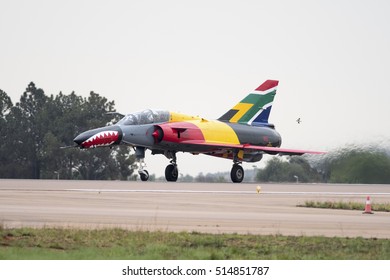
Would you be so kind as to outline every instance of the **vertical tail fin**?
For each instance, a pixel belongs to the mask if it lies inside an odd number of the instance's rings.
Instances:
[[[232,123],[236,123],[252,125],[259,126],[264,125],[268,125],[268,120],[276,92],[276,89],[279,81],[275,80],[267,80],[222,116],[218,120]]]

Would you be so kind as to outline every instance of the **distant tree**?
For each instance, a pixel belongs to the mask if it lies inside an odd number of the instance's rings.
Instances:
[[[8,115],[9,127],[9,137],[17,143],[18,149],[14,149],[14,160],[23,171],[23,178],[40,178],[44,137],[47,130],[46,127],[50,119],[47,113],[46,108],[47,97],[42,89],[36,88],[34,83],[32,81],[28,86],[18,102]]]
[[[77,160],[73,168],[73,176],[77,179],[96,180],[115,179],[115,176],[113,176],[112,171],[116,166],[114,159],[110,155],[111,151],[107,148],[97,148],[95,149],[81,150],[76,160]]]
[[[195,181],[198,182],[206,182],[206,178],[204,174],[201,172],[195,177]]]
[[[8,112],[9,112],[13,105],[10,97],[4,91],[0,89],[0,121],[3,120],[3,119]]]
[[[194,181],[194,177],[188,174],[187,174],[184,176],[180,177],[180,181],[183,182],[192,182]]]
[[[375,151],[366,151],[357,149],[357,150],[344,151],[340,156],[332,161],[330,165],[330,182],[335,183],[351,183],[374,184],[386,184],[390,183],[390,157],[385,152]]]
[[[312,167],[306,157],[302,156],[293,156],[289,158],[289,163],[292,165],[293,169],[291,173],[297,173],[293,175],[294,179],[295,179],[294,175],[298,176],[300,182],[319,182],[322,180],[322,176],[320,172],[315,168]]]
[[[315,182],[320,180],[320,174],[314,169],[310,166],[306,159],[299,157],[293,156],[288,159],[288,161],[282,160],[276,157],[275,157],[268,161],[264,169],[259,169],[256,178],[257,181],[268,182],[295,182],[297,177],[299,180],[299,182]]]
[[[72,146],[74,145],[73,138],[87,128],[87,117],[83,107],[86,99],[73,93],[66,95],[61,92],[58,95],[50,97],[51,105],[49,109],[53,111],[52,115],[54,116],[48,125],[50,125],[50,132],[55,139],[51,139],[57,143],[55,144],[46,146],[46,152],[48,157],[54,154],[56,155],[55,162],[45,161],[48,164],[45,166],[46,170],[45,178],[52,178],[58,173],[60,178],[67,179],[75,178],[74,168],[75,164],[79,162],[81,155],[80,151],[76,149],[59,149],[59,147]]]
[[[201,172],[195,177],[195,181],[198,182],[218,183],[226,182],[224,176],[219,173],[208,173],[205,175]]]
[[[112,116],[107,114],[108,112],[112,112],[116,111],[114,110],[115,102],[113,101],[108,101],[107,98],[101,96],[95,92],[91,91],[89,96],[84,102],[82,110],[84,115],[86,121],[87,119],[86,125],[89,127],[84,127],[82,130],[93,128],[106,125],[112,120]]]
[[[13,106],[11,99],[4,91],[0,90],[0,177],[1,177],[10,172],[14,168],[17,166],[12,166],[9,160],[10,159],[13,142],[10,138],[9,133],[9,128],[7,120],[7,116],[11,110]]]

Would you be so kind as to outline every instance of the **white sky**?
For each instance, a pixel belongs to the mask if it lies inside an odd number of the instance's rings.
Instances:
[[[270,119],[283,137],[283,147],[304,149],[327,150],[353,143],[377,142],[381,145],[389,145],[390,97],[390,1],[269,1],[256,0],[222,1],[139,0],[127,1],[76,0],[66,1],[40,0],[0,0],[0,86],[16,103],[31,80],[48,95],[73,92],[85,96],[92,90],[114,101],[119,112],[127,113],[147,108],[172,110],[213,119],[219,117],[266,79],[280,80]],[[178,154],[180,173],[196,175],[200,172],[229,171],[233,162],[209,157]],[[163,174],[167,161],[164,156],[150,156],[146,158],[150,173]],[[303,120],[300,126],[294,121],[299,117]],[[254,164],[244,164],[247,169]]]

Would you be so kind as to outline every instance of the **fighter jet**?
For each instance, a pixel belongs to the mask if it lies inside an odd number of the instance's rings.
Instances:
[[[146,110],[126,115],[114,125],[89,130],[78,135],[74,140],[78,147],[85,149],[99,147],[111,147],[115,145],[128,145],[134,147],[139,166],[138,172],[142,181],[147,181],[149,177],[144,160],[145,156],[145,150],[149,149],[153,155],[158,154],[165,155],[170,161],[165,170],[165,177],[167,181],[175,182],[178,178],[177,152],[187,152],[195,155],[202,154],[229,159],[233,161],[231,172],[231,180],[235,183],[241,183],[244,178],[244,171],[242,167],[242,162],[257,162],[261,160],[264,154],[281,155],[321,154],[324,152],[281,148],[282,140],[274,125],[268,122],[278,84],[278,80],[267,80],[219,118],[215,120],[210,120],[197,116],[193,116],[162,110]]]

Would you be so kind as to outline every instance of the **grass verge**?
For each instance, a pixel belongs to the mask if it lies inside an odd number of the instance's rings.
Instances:
[[[35,229],[30,228],[12,229],[0,228],[0,259],[55,259],[63,260],[70,259],[74,260],[85,259],[91,260],[102,259],[196,259],[210,260],[241,259],[249,260],[254,259],[371,259],[390,259],[390,239],[384,239],[308,237],[304,236],[299,237],[275,235],[269,236],[226,234],[206,234],[195,232],[187,233],[129,231],[121,229],[112,229],[90,230],[53,228]]]
[[[350,210],[359,210],[364,211],[365,207],[365,204],[361,203],[354,202],[332,201],[305,201],[305,203],[296,206],[300,207],[319,208],[337,209]],[[390,204],[388,203],[382,204],[376,203],[371,204],[372,211],[383,212],[390,212]]]

